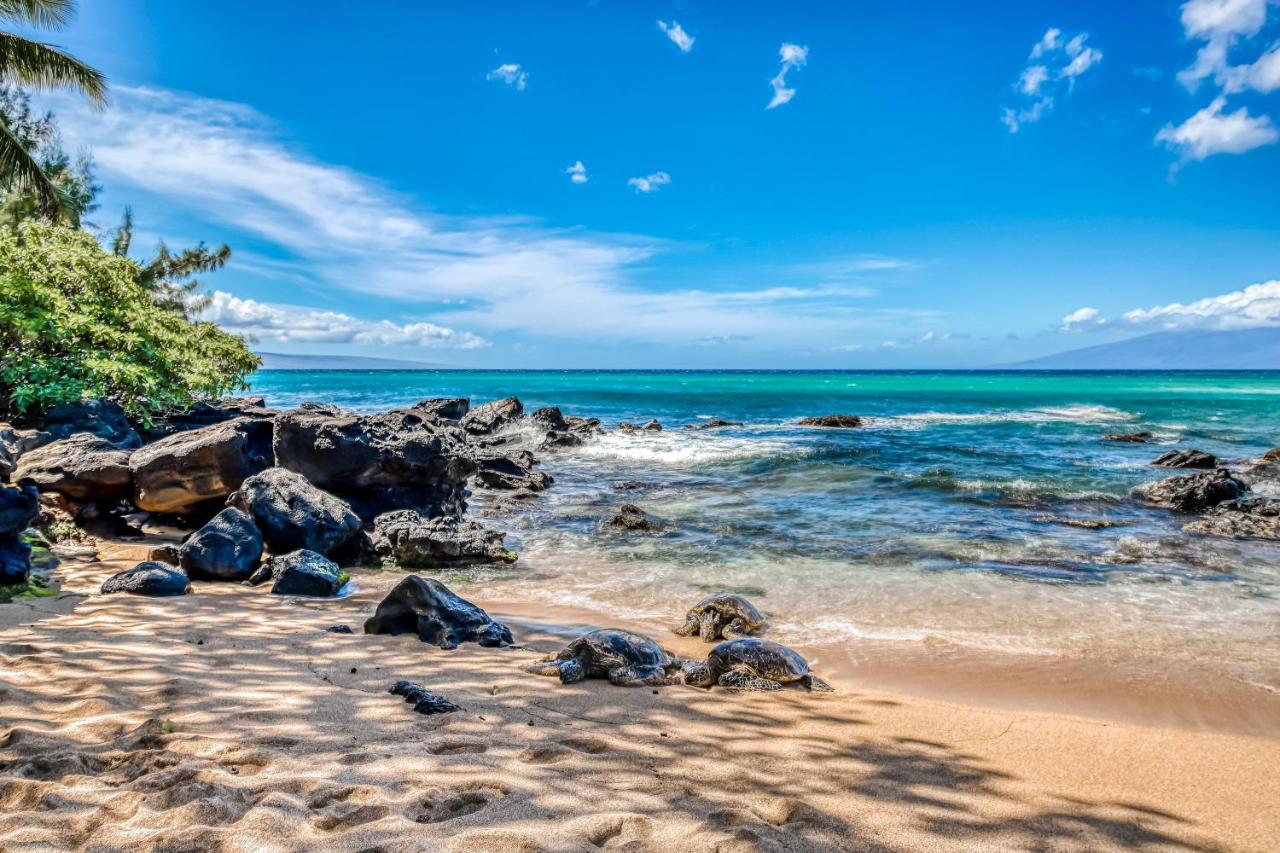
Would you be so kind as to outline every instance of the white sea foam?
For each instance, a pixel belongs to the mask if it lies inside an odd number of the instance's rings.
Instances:
[[[872,419],[872,425],[895,426],[902,428],[920,428],[933,425],[971,425],[1013,423],[1045,423],[1064,422],[1086,424],[1106,424],[1134,420],[1139,415],[1110,407],[1098,405],[1078,405],[1074,406],[1049,407],[1019,410],[999,410],[965,413],[932,411]]]
[[[672,467],[689,467],[713,462],[774,456],[796,450],[797,446],[789,442],[773,439],[733,437],[688,431],[673,431],[651,433],[607,433],[574,452],[578,458],[616,461],[640,464],[654,464]]]

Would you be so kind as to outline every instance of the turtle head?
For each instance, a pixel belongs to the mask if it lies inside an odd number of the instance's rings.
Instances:
[[[586,671],[581,662],[577,658],[560,661],[559,668],[559,676],[562,683],[566,684],[573,683],[585,680],[587,676]]]
[[[684,661],[681,665],[679,674],[682,678],[684,683],[692,686],[709,688],[715,684],[715,677],[707,663],[700,661]]]

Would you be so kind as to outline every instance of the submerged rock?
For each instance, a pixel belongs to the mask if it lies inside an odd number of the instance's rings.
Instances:
[[[303,549],[288,554],[271,556],[245,583],[254,586],[273,580],[272,594],[320,597],[335,597],[349,580],[349,575],[335,563],[317,552]]]
[[[536,461],[529,451],[518,451],[510,455],[485,454],[477,453],[472,457],[476,465],[475,484],[478,488],[501,490],[520,490],[541,491],[549,487],[553,482],[553,478],[548,474],[533,470]]]
[[[104,582],[101,588],[103,595],[121,592],[144,596],[161,597],[184,595],[190,591],[189,577],[174,566],[163,562],[150,560],[138,564],[133,568],[116,574]]]
[[[617,429],[624,432],[651,432],[662,431],[663,428],[661,423],[655,419],[651,419],[643,424],[638,424],[627,422],[619,422]]]
[[[1160,467],[1191,469],[1212,469],[1217,466],[1218,460],[1214,455],[1195,449],[1182,449],[1170,451],[1161,455],[1154,460],[1152,464]]]
[[[848,414],[834,414],[821,416],[801,418],[798,422],[801,426],[835,428],[854,428],[862,426],[865,421],[859,416]]]
[[[415,712],[428,715],[456,712],[462,709],[442,696],[427,690],[422,685],[406,680],[400,680],[395,683],[389,692],[394,695],[402,696],[406,702],[411,703]]]
[[[743,426],[743,422],[732,421],[715,418],[713,418],[697,424],[688,424],[684,425],[683,429],[700,430]]]
[[[618,530],[637,532],[652,532],[662,529],[662,523],[634,504],[623,504],[617,513],[604,522],[606,527]]]
[[[30,479],[43,491],[55,492],[76,500],[111,500],[130,493],[132,480],[129,464],[130,451],[102,437],[88,433],[77,433],[71,437],[50,443],[23,455],[13,475],[15,480]]]
[[[230,496],[227,503],[242,510],[252,518],[261,532],[264,540],[273,552],[282,553],[306,548],[329,557],[361,530],[361,521],[346,502],[314,486],[298,473],[279,467],[272,467],[245,480],[237,491]]]
[[[1104,435],[1104,441],[1123,443],[1149,443],[1154,437],[1153,433],[1146,431],[1138,431],[1130,433],[1113,433]]]
[[[458,596],[437,580],[408,575],[379,604],[375,613],[363,626],[366,634],[391,634],[416,633],[422,641],[447,649],[453,649],[463,642],[476,642],[482,646],[500,646],[513,644],[512,634],[506,626],[491,619],[484,610]]]
[[[65,439],[79,433],[88,433],[106,440],[123,449],[136,449],[142,445],[141,438],[131,425],[122,407],[115,402],[98,400],[84,400],[53,407],[44,418],[43,428],[54,440]]]
[[[523,416],[523,405],[515,396],[487,403],[469,411],[460,421],[461,427],[472,435],[491,435],[517,422]]]
[[[1199,518],[1184,526],[1183,531],[1204,535],[1238,538],[1280,539],[1280,499],[1254,498],[1220,504],[1210,509]]]
[[[444,563],[464,563],[515,562],[518,556],[504,547],[504,535],[473,521],[446,517],[424,519],[414,510],[400,510],[380,515],[375,519],[371,541],[377,554],[402,566],[411,568],[435,566]]]
[[[1248,487],[1225,470],[1217,469],[1192,475],[1173,477],[1135,489],[1135,494],[1150,504],[1189,513],[1201,512],[1226,501],[1237,499]]]
[[[204,428],[184,431],[159,440],[134,452],[130,459],[136,505],[147,512],[184,513],[208,502],[224,499],[239,487],[246,478],[272,465],[272,423],[268,420],[239,418]]]
[[[240,509],[229,507],[221,512],[189,537],[179,548],[180,565],[192,579],[220,581],[243,581],[252,575],[263,554],[263,538],[252,519]]]
[[[1104,529],[1116,526],[1118,522],[1106,519],[1094,519],[1065,517],[1045,515],[1035,517],[1035,521],[1039,523],[1054,524],[1084,529]]]

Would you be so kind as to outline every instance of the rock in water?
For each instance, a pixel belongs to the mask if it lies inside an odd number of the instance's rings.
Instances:
[[[253,519],[270,549],[278,554],[305,548],[329,556],[360,531],[362,522],[346,502],[314,486],[298,473],[279,467],[272,467],[247,479],[228,500],[228,504],[244,511]]]
[[[410,410],[394,411],[379,415],[360,416],[317,407],[301,407],[276,417],[274,447],[278,465],[298,473],[317,486],[350,501],[357,514],[368,521],[383,511],[411,507],[430,516],[463,514],[468,479],[476,470],[476,463],[466,456],[468,440],[465,433],[426,414]]]
[[[688,424],[684,425],[683,429],[713,429],[744,426],[742,422],[730,421],[716,418],[712,418],[704,422],[696,424]]]
[[[76,500],[107,501],[129,494],[132,480],[129,465],[131,452],[101,437],[87,433],[79,433],[71,437],[56,441],[24,454],[21,458],[13,475],[15,480],[30,479],[43,491],[55,492]]]
[[[446,563],[464,563],[515,562],[518,555],[504,548],[504,534],[485,527],[474,521],[443,517],[425,520],[414,510],[400,510],[380,515],[375,519],[372,540],[374,549],[381,557],[392,560],[403,567],[413,568],[434,566]]]
[[[491,619],[484,610],[459,597],[437,580],[409,575],[398,584],[378,606],[374,615],[363,626],[367,634],[391,634],[416,633],[422,641],[447,649],[453,649],[463,642],[475,641],[482,646],[500,646],[513,644],[512,634],[506,626]]]
[[[164,513],[183,513],[210,501],[224,499],[238,488],[246,478],[272,465],[272,421],[240,418],[204,428],[180,432],[157,441],[133,453],[130,459],[137,507],[146,511]]]
[[[411,406],[413,410],[423,412],[444,420],[457,421],[463,418],[468,412],[470,408],[470,401],[466,398],[431,398],[419,402]]]
[[[518,490],[523,489],[534,491],[544,490],[552,484],[553,478],[544,473],[533,470],[534,458],[528,451],[520,451],[508,456],[480,453],[473,454],[472,458],[477,466],[475,474],[475,485],[479,488],[499,490]]]
[[[1172,450],[1161,455],[1154,460],[1152,464],[1158,466],[1171,468],[1194,469],[1212,469],[1217,466],[1218,460],[1214,455],[1194,449]]]
[[[400,680],[395,683],[389,692],[394,695],[404,696],[405,701],[411,703],[415,712],[427,715],[456,712],[462,709],[441,695],[427,690],[420,685],[406,680]]]
[[[113,401],[83,400],[78,402],[59,405],[50,410],[44,420],[43,429],[56,440],[68,438],[79,433],[90,433],[124,449],[135,449],[141,446],[141,438],[130,424],[122,407]]]
[[[1280,539],[1280,499],[1254,498],[1247,500],[1222,503],[1208,510],[1199,518],[1183,527],[1184,531],[1205,535],[1239,538]]]
[[[461,427],[472,435],[491,435],[517,422],[523,416],[523,406],[515,396],[482,405],[468,412],[460,421]]]
[[[802,418],[798,423],[802,426],[837,428],[855,428],[863,425],[863,419],[859,416],[847,414],[834,414],[822,416]]]
[[[128,570],[116,574],[103,583],[101,591],[104,595],[121,592],[144,596],[159,597],[185,595],[191,590],[188,576],[173,566],[159,561],[145,561]]]
[[[663,428],[661,423],[655,419],[651,419],[643,424],[638,424],[627,422],[621,422],[617,425],[619,430],[625,432],[653,432],[662,431]]]
[[[633,504],[625,504],[620,507],[620,511],[605,522],[605,526],[617,530],[641,532],[651,532],[660,530],[662,526],[661,522],[646,513],[639,507]]]
[[[1223,502],[1236,499],[1246,490],[1246,486],[1225,470],[1217,469],[1191,475],[1170,477],[1162,481],[1135,489],[1136,494],[1150,504],[1189,513],[1200,512]]]
[[[338,594],[342,588],[349,580],[348,574],[340,569],[337,564],[317,552],[303,549],[284,555],[273,556],[246,582],[255,586],[268,580],[275,580],[271,592],[280,595],[331,597]]]
[[[25,482],[19,487],[0,486],[0,585],[8,586],[24,583],[29,576],[31,547],[22,538],[23,531],[32,523],[40,509],[39,491],[31,482]]]
[[[263,555],[263,538],[252,519],[240,509],[229,506],[189,537],[179,548],[180,564],[190,577],[200,580],[241,581],[250,578]]]
[[[1154,437],[1153,433],[1146,431],[1139,431],[1130,433],[1111,433],[1104,436],[1104,441],[1123,443],[1149,443]]]

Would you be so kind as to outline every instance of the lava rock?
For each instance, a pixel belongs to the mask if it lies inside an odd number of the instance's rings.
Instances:
[[[180,565],[180,545],[165,544],[149,547],[147,555],[147,561],[156,561],[176,566]]]
[[[461,711],[460,707],[448,700],[443,696],[427,690],[421,685],[405,680],[400,680],[395,683],[389,692],[394,695],[402,696],[406,702],[412,703],[414,712],[428,715]]]
[[[706,429],[712,429],[743,426],[742,422],[731,421],[715,418],[696,424],[686,424],[683,429],[695,429],[699,430]]]
[[[855,428],[863,425],[864,421],[860,416],[846,414],[834,414],[821,416],[803,418],[798,422],[800,426],[835,428]]]
[[[599,419],[564,415],[558,407],[544,407],[533,412],[528,419],[530,423],[546,430],[539,449],[548,450],[580,446],[585,443],[594,435],[599,432]]]
[[[16,480],[30,479],[43,491],[55,492],[76,500],[106,501],[126,495],[130,492],[132,480],[129,464],[130,451],[102,437],[88,433],[78,433],[68,438],[55,441],[23,455],[13,475]]]
[[[1189,513],[1201,512],[1226,501],[1236,500],[1248,487],[1225,470],[1217,469],[1192,475],[1173,477],[1136,489],[1135,494],[1150,504]]]
[[[259,396],[221,398],[217,400],[199,401],[184,409],[175,409],[153,417],[149,424],[135,425],[145,441],[150,442],[183,431],[203,428],[238,418],[247,418],[259,420],[268,420],[275,417],[276,411],[266,408],[264,398]]]
[[[349,580],[349,575],[335,563],[317,552],[303,549],[288,554],[272,556],[245,583],[249,585],[258,585],[269,580],[275,580],[271,592],[280,595],[323,597],[335,597]]]
[[[375,613],[363,626],[366,634],[391,634],[416,633],[421,640],[445,649],[455,649],[460,643],[473,641],[488,647],[511,645],[513,641],[510,630],[504,625],[491,619],[484,610],[458,596],[437,580],[408,575],[379,604]]]
[[[660,530],[662,526],[661,522],[649,515],[639,507],[633,504],[625,504],[620,507],[619,512],[606,521],[604,526],[617,530],[636,532],[652,532]]]
[[[402,566],[412,568],[434,566],[446,563],[515,563],[518,555],[503,548],[504,535],[500,532],[489,529],[474,521],[443,517],[424,520],[415,510],[399,510],[377,516],[371,540],[377,554]]]
[[[263,538],[253,520],[240,509],[229,506],[193,534],[180,546],[179,553],[181,566],[194,580],[243,581],[252,575],[263,554]]]
[[[553,478],[548,474],[532,470],[537,460],[527,451],[519,451],[511,455],[473,453],[472,458],[476,465],[475,484],[478,488],[501,490],[515,490],[524,489],[532,491],[546,490],[553,482]]]
[[[1111,433],[1104,436],[1105,441],[1121,443],[1147,443],[1154,439],[1154,434],[1148,431],[1138,431],[1130,433]]]
[[[1197,519],[1183,527],[1185,532],[1223,537],[1280,540],[1280,499],[1254,498],[1220,504],[1210,509]]]
[[[624,432],[651,432],[662,431],[663,428],[661,423],[655,419],[651,419],[643,424],[636,424],[628,422],[619,422],[617,429]]]
[[[141,438],[131,425],[122,407],[115,402],[98,400],[83,400],[53,407],[44,418],[43,430],[51,435],[54,440],[66,439],[78,433],[88,433],[103,439],[121,448],[136,449],[142,445]]]
[[[350,626],[343,624],[339,624],[333,625],[325,629],[327,633],[350,635],[354,633]]]
[[[491,435],[517,422],[523,415],[523,405],[515,396],[487,403],[469,411],[460,421],[461,427],[472,435]]]
[[[143,510],[162,513],[184,513],[210,501],[224,499],[238,488],[245,479],[272,465],[272,421],[249,418],[238,418],[207,427],[180,432],[152,443],[133,453],[130,459],[136,505]]]
[[[144,596],[161,597],[184,595],[191,590],[188,576],[172,565],[163,562],[150,560],[138,564],[134,568],[118,573],[105,581],[100,589],[103,594],[109,594],[121,592]]]
[[[18,487],[0,486],[0,585],[14,585],[24,583],[30,574],[30,546],[22,537],[22,533],[38,515],[40,507],[40,496],[37,488],[31,482],[22,482]]]
[[[253,519],[270,549],[278,554],[305,548],[329,557],[361,530],[361,520],[346,502],[314,486],[298,473],[279,467],[272,467],[245,480],[237,491],[230,496],[227,503],[242,510]]]
[[[1212,469],[1217,467],[1218,461],[1214,455],[1194,449],[1183,449],[1170,451],[1161,455],[1154,460],[1152,464],[1158,466],[1171,468],[1194,469]]]
[[[466,416],[470,409],[470,401],[466,398],[431,398],[419,402],[411,406],[413,410],[423,412],[444,420],[457,421]]]

